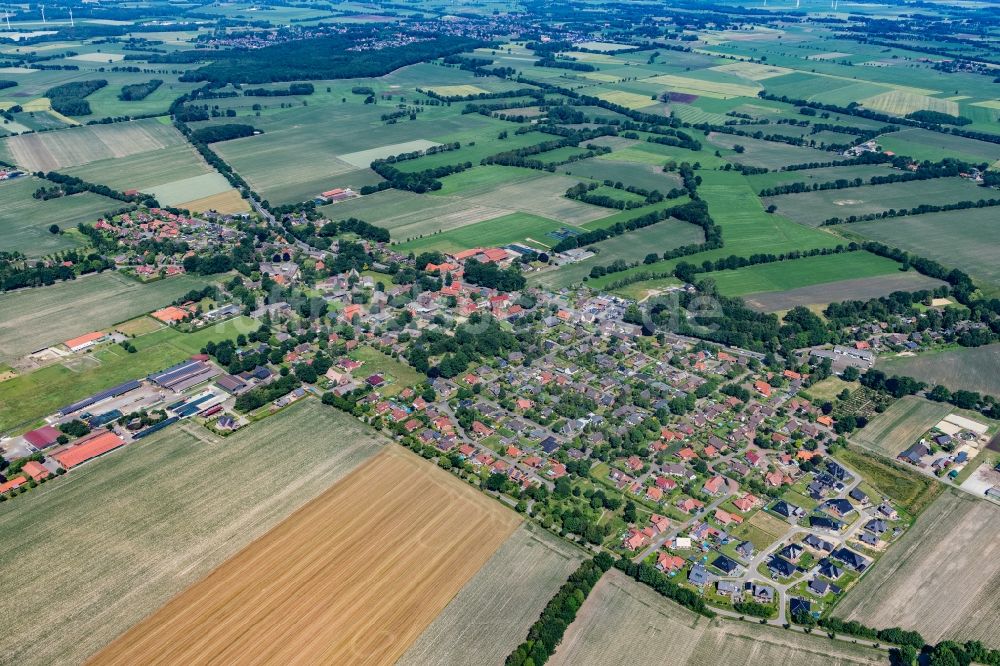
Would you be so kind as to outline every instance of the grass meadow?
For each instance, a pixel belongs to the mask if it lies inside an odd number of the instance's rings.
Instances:
[[[32,192],[50,183],[33,177],[23,177],[0,183],[0,249],[8,251],[19,251],[30,257],[37,257],[83,245],[83,236],[76,233],[50,234],[49,227],[55,223],[64,231],[72,231],[79,222],[94,222],[103,212],[117,209],[122,203],[112,199],[88,192],[42,201],[32,198]]]
[[[709,273],[702,276],[714,280],[721,294],[727,296],[742,296],[753,293],[777,291],[825,283],[834,283],[848,276],[855,278],[873,277],[891,274],[899,271],[899,264],[892,260],[862,251],[810,257]]]
[[[995,344],[974,348],[954,348],[924,352],[911,356],[890,356],[880,358],[876,366],[887,373],[911,376],[932,385],[941,384],[952,390],[965,389],[993,395],[1000,394],[1000,345]]]

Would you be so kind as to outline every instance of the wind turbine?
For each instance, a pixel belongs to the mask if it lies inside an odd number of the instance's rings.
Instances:
[[[6,23],[8,31],[12,30],[9,20],[9,15],[7,10],[5,8],[4,12],[4,16]]]
[[[72,9],[70,6],[69,11],[69,12],[71,23],[71,27],[75,27],[75,23],[73,17]]]
[[[44,9],[44,4],[40,6],[43,25],[46,24],[45,14]]]

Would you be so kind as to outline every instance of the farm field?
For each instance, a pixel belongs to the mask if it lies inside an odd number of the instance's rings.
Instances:
[[[992,207],[903,217],[886,220],[853,224],[846,228],[850,233],[906,250],[920,256],[931,258],[948,265],[958,266],[971,275],[978,285],[994,295],[1000,293],[1000,269],[994,249],[1000,242],[1000,229],[996,224],[996,212]]]
[[[520,521],[518,515],[401,447],[389,447],[284,521],[96,655],[94,664],[130,664],[155,658],[177,662],[241,661],[249,659],[268,661],[298,660],[334,663],[383,664],[395,661],[514,531]]]
[[[801,182],[809,186],[835,181],[839,179],[852,180],[856,178],[861,178],[866,181],[875,176],[884,176],[894,172],[883,165],[855,165],[853,166],[837,166],[813,169],[789,171],[773,171],[768,173],[751,175],[747,176],[747,179],[756,192],[762,189]]]
[[[701,276],[714,280],[720,294],[727,296],[742,296],[751,293],[781,291],[824,283],[835,283],[844,277],[866,278],[892,274],[899,271],[899,264],[895,261],[866,252],[860,251],[837,254],[822,255],[708,273]]]
[[[982,198],[983,190],[968,180],[956,178],[943,178],[927,181],[914,181],[836,190],[827,190],[793,194],[764,198],[765,205],[775,204],[780,213],[798,222],[817,227],[830,217],[848,218],[893,209],[906,209],[922,204],[945,204]],[[895,220],[883,220],[892,225]]]
[[[528,629],[554,594],[581,562],[583,553],[534,524],[525,522],[513,533],[416,640],[397,663],[401,666],[447,665],[460,662],[481,664],[500,663],[523,641]]]
[[[186,143],[184,137],[171,125],[162,123],[154,118],[115,124],[84,126],[49,132],[22,135],[5,138],[6,148],[15,164],[30,171],[51,171],[111,158],[118,158]]]
[[[0,613],[8,632],[6,657],[23,664],[80,663],[278,523],[383,447],[385,440],[350,416],[307,399],[222,440],[192,423],[170,428],[80,468],[0,507],[0,529],[7,536],[0,545],[7,574],[16,577],[20,593],[0,599]],[[46,603],[23,604],[23,598],[40,599]]]
[[[905,128],[900,131],[878,137],[878,141],[884,150],[890,150],[900,155],[907,155],[918,160],[940,160],[942,155],[948,155],[974,163],[983,162],[993,163],[1000,159],[1000,146],[992,143],[915,128]]]
[[[855,471],[870,485],[894,501],[897,506],[912,516],[920,514],[940,493],[944,487],[938,482],[886,457],[880,457],[873,454],[859,451],[854,448],[846,448],[837,450],[835,457]]]
[[[98,160],[81,166],[67,168],[63,170],[66,174],[75,176],[87,181],[104,184],[120,191],[135,189],[142,191],[149,191],[158,186],[214,172],[190,145],[180,144],[164,148],[138,153],[124,157]]]
[[[952,489],[937,498],[895,545],[879,561],[836,608],[837,616],[879,628],[895,626],[919,631],[930,644],[945,640],[977,640],[994,649],[1000,649],[1000,640],[995,629],[995,621],[1000,605],[1000,543],[996,536],[996,528],[1000,523],[1000,507]]]
[[[714,260],[732,255],[749,256],[755,253],[779,253],[788,251],[837,246],[843,242],[831,234],[797,224],[778,214],[769,214],[765,212],[759,198],[749,186],[745,177],[735,172],[704,171],[699,174],[704,178],[698,193],[708,205],[714,220],[722,227],[725,246],[722,248],[624,271],[590,281],[587,285],[598,289],[636,272],[669,272],[681,261],[697,264],[707,259]]]
[[[736,145],[745,147],[743,153],[733,152],[726,157],[736,163],[767,168],[773,170],[792,164],[819,162],[839,161],[847,158],[834,153],[812,148],[762,140],[748,137],[717,133],[711,133],[708,138],[708,145],[732,151]]]
[[[705,239],[701,229],[695,225],[673,219],[668,219],[653,225],[646,227],[588,246],[588,250],[598,250],[595,256],[582,261],[564,265],[554,270],[529,275],[529,282],[552,289],[558,289],[582,282],[594,266],[608,264],[619,259],[629,262],[642,262],[647,254],[654,253],[661,255],[664,251],[685,245],[701,243]]]
[[[89,192],[42,201],[34,199],[32,195],[39,187],[50,186],[50,182],[32,177],[21,177],[10,181],[0,182],[0,245],[5,251],[19,251],[30,257],[37,257],[83,245],[82,236],[74,233],[50,234],[49,225],[56,224],[64,231],[74,230],[77,224],[82,222],[93,223],[103,212],[120,208],[121,202]]]
[[[250,319],[238,319],[212,326],[190,334],[182,333],[172,328],[166,328],[135,339],[136,353],[129,353],[118,345],[102,346],[87,354],[72,357],[62,362],[46,366],[0,383],[0,432],[11,430],[25,430],[36,420],[74,401],[132,379],[136,379],[179,362],[196,353],[209,341],[219,342],[253,330],[258,326]]]
[[[878,369],[891,374],[908,375],[932,385],[941,384],[952,390],[965,389],[995,395],[1000,393],[1000,345],[994,344],[973,348],[958,348],[922,353],[912,356],[895,356],[880,358],[876,364]]]
[[[913,270],[900,273],[897,268],[895,273],[865,278],[840,280],[779,291],[747,293],[743,297],[748,306],[763,312],[782,312],[798,306],[803,306],[818,309],[825,308],[829,303],[850,300],[866,300],[889,294],[895,291],[916,291],[935,288],[946,283],[939,280],[922,275]]]
[[[0,295],[0,361],[10,361],[25,354],[88,332],[105,328],[120,321],[130,319],[153,309],[164,306],[193,289],[199,289],[210,283],[209,279],[185,275],[144,284],[128,279],[111,271],[49,286],[18,291]],[[32,336],[23,336],[24,330],[32,330]]]
[[[889,458],[894,458],[953,410],[947,403],[938,403],[914,396],[905,396],[891,405],[887,410],[874,418],[851,438],[858,444],[877,451]]]
[[[566,225],[545,218],[523,213],[513,213],[503,216],[478,222],[437,234],[406,242],[397,246],[398,251],[418,253],[428,251],[440,251],[446,253],[453,253],[472,248],[501,246],[516,242],[524,243],[530,239],[529,245],[553,246],[557,240],[549,235],[563,229]]]
[[[710,619],[700,616],[666,599],[651,589],[612,569],[601,580],[591,592],[549,663],[558,666],[574,664],[656,664],[666,666],[688,666],[778,664],[806,664],[819,663],[843,666],[858,664],[881,664],[885,662],[885,652],[838,641],[831,641],[824,636],[795,633],[779,628],[719,618]]]

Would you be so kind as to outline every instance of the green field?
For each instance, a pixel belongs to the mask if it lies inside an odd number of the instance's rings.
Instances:
[[[897,401],[884,412],[875,416],[866,426],[855,434],[852,439],[859,444],[876,451],[890,458],[894,458],[953,410],[947,403],[937,403],[913,396],[907,396]]]
[[[834,190],[815,191],[765,198],[765,205],[775,204],[779,212],[803,224],[817,226],[827,219],[833,217],[845,219],[852,215],[859,216],[894,209],[907,209],[923,204],[945,204],[969,200],[974,201],[983,197],[984,191],[969,180],[957,178],[943,178],[926,181],[916,181]]]
[[[257,327],[251,319],[242,318],[215,325],[191,334],[182,333],[172,328],[165,328],[132,340],[138,352],[130,354],[118,345],[102,346],[91,353],[45,367],[0,383],[0,431],[25,430],[40,418],[72,402],[129,380],[138,379],[179,362],[197,353],[209,342],[235,338],[237,334],[251,332]]]
[[[384,440],[356,419],[312,400],[304,400],[223,440],[194,423],[177,424],[0,505],[0,529],[6,535],[0,547],[7,574],[17,581],[18,594],[3,595],[0,607],[8,634],[4,658],[23,664],[83,663],[88,657],[312,499],[380,449]]]
[[[878,141],[884,150],[890,150],[900,155],[907,155],[915,159],[937,161],[944,155],[951,156],[974,163],[985,162],[992,164],[1000,158],[1000,145],[977,140],[914,128],[907,128],[900,131],[881,136]]]
[[[53,223],[65,231],[75,229],[77,223],[94,223],[104,212],[116,210],[122,203],[112,199],[88,192],[43,201],[32,198],[32,194],[37,188],[51,186],[50,182],[32,177],[23,177],[0,183],[0,251],[19,251],[30,257],[38,257],[82,245],[82,236],[75,234],[51,234],[48,229]]]
[[[85,276],[73,281],[0,295],[0,362],[12,360],[25,354],[91,331],[102,329],[166,305],[193,289],[200,289],[211,281],[204,278],[184,275],[144,284],[129,279],[112,272]]]
[[[704,274],[700,277],[714,280],[720,293],[726,296],[741,296],[753,293],[779,291],[816,284],[833,283],[846,278],[865,278],[891,274],[899,271],[899,263],[889,259],[861,251],[827,255],[823,255],[758,265],[732,270],[720,271]]]
[[[934,259],[946,265],[958,267],[972,276],[976,284],[992,295],[1000,294],[1000,262],[996,261],[996,248],[1000,242],[1000,227],[996,223],[997,215],[996,208],[983,208],[903,217],[849,225],[843,228],[850,233],[906,250],[916,255]]]
[[[555,221],[524,213],[514,213],[508,215],[472,224],[397,245],[396,249],[401,252],[411,252],[438,251],[450,253],[477,247],[499,247],[516,242],[523,243],[530,239],[536,242],[532,244],[554,245],[558,240],[547,235],[567,226]]]
[[[827,247],[834,247],[842,242],[831,234],[797,224],[780,215],[766,213],[759,199],[741,174],[730,172],[706,171],[700,173],[703,179],[699,194],[709,207],[709,211],[716,223],[722,227],[724,248],[687,256],[676,260],[664,261],[592,280],[587,285],[599,289],[633,273],[646,271],[669,272],[681,261],[698,264],[705,260],[714,260],[732,255],[749,256],[755,253],[779,253],[788,251]]]
[[[775,169],[792,164],[815,162],[839,161],[847,158],[835,153],[826,152],[813,148],[797,146],[747,137],[725,134],[712,134],[709,138],[709,145],[727,150],[726,158],[736,163]],[[738,145],[743,146],[745,152],[739,153],[732,149]]]
[[[191,146],[182,144],[136,154],[120,158],[113,158],[92,162],[86,165],[64,169],[65,173],[93,182],[104,184],[120,191],[135,189],[143,191],[153,191],[154,187],[204,174],[214,173]]]
[[[378,390],[384,395],[392,396],[397,394],[406,388],[415,386],[426,380],[425,376],[420,373],[404,362],[392,358],[380,351],[370,347],[359,347],[349,355],[355,360],[361,361],[365,364],[357,371],[366,377],[372,374],[379,374],[389,381],[389,385]]]
[[[932,385],[941,384],[952,390],[966,389],[996,396],[1000,394],[1000,345],[995,344],[974,348],[955,348],[939,351],[922,352],[913,356],[893,356],[880,358],[877,364],[877,368],[888,373],[910,376]]]

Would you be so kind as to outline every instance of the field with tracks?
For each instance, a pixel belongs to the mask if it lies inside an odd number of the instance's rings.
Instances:
[[[996,260],[995,248],[1000,242],[1000,226],[996,225],[997,214],[995,208],[984,208],[902,217],[885,220],[852,224],[846,229],[863,237],[906,250],[920,256],[932,258],[947,265],[959,266],[973,277],[986,290],[994,294],[1000,293],[1000,264]]]
[[[892,356],[881,359],[876,363],[879,369],[891,374],[908,375],[932,385],[941,384],[952,390],[964,389],[986,393],[993,395],[1000,393],[1000,345],[995,344],[974,348],[959,348],[923,353],[912,356]]]
[[[906,209],[922,204],[945,204],[968,200],[974,201],[983,197],[983,190],[967,180],[956,178],[943,178],[927,181],[916,181],[833,190],[823,190],[764,198],[765,205],[777,205],[778,212],[804,224],[816,227],[829,218],[834,217],[845,219],[853,215],[858,216],[893,209]],[[884,220],[883,223],[893,224],[896,220]]]
[[[523,641],[528,629],[554,594],[580,563],[583,553],[531,523],[523,523],[504,543],[426,629],[397,663],[401,666],[449,665],[459,663],[498,664]]]
[[[383,439],[351,417],[309,399],[221,440],[194,424],[173,427],[98,460],[0,507],[0,528],[5,536],[0,545],[6,575],[17,581],[18,594],[2,595],[0,615],[7,633],[5,659],[24,664],[80,663],[296,510],[383,447]],[[38,599],[39,603],[24,604],[25,598]]]
[[[889,294],[895,291],[916,291],[935,288],[944,284],[942,281],[922,275],[914,271],[901,272],[897,269],[894,273],[864,278],[840,280],[777,291],[745,293],[743,297],[748,306],[763,312],[778,312],[785,311],[797,306],[803,306],[815,309],[825,308],[829,303],[850,300],[866,300]]]
[[[1000,541],[996,537],[1000,519],[1000,507],[953,490],[938,498],[836,608],[837,616],[879,628],[895,626],[919,631],[930,644],[946,639],[957,640],[979,640],[993,649],[1000,649],[1000,638],[996,631],[996,618],[1000,610]]]
[[[0,362],[12,360],[25,354],[91,331],[104,328],[166,305],[191,290],[204,287],[210,280],[189,276],[180,276],[145,284],[139,283],[111,272],[105,272],[50,286],[19,291],[0,295]],[[24,330],[31,330],[32,336],[24,336]]]
[[[953,410],[947,403],[937,403],[914,396],[905,396],[891,405],[887,410],[874,418],[852,438],[857,443],[877,451],[888,457],[893,458],[916,441],[922,435]]]
[[[514,531],[520,520],[518,515],[405,449],[391,446],[378,455],[125,634],[94,658],[95,664],[132,664],[156,659],[178,663],[241,662],[248,661],[381,664],[394,662]]]
[[[161,123],[156,118],[131,122],[77,127],[58,131],[22,135],[6,138],[6,146],[16,165],[31,171],[50,171],[110,158],[117,158],[183,144],[185,139],[172,125]]]
[[[732,666],[766,664],[822,664],[839,666],[886,663],[884,652],[828,639],[824,636],[795,633],[778,628],[719,618],[709,619],[695,614],[663,597],[651,589],[612,569],[602,579],[591,592],[549,663],[558,666],[577,664],[644,664],[668,666],[710,666],[717,663]]]

